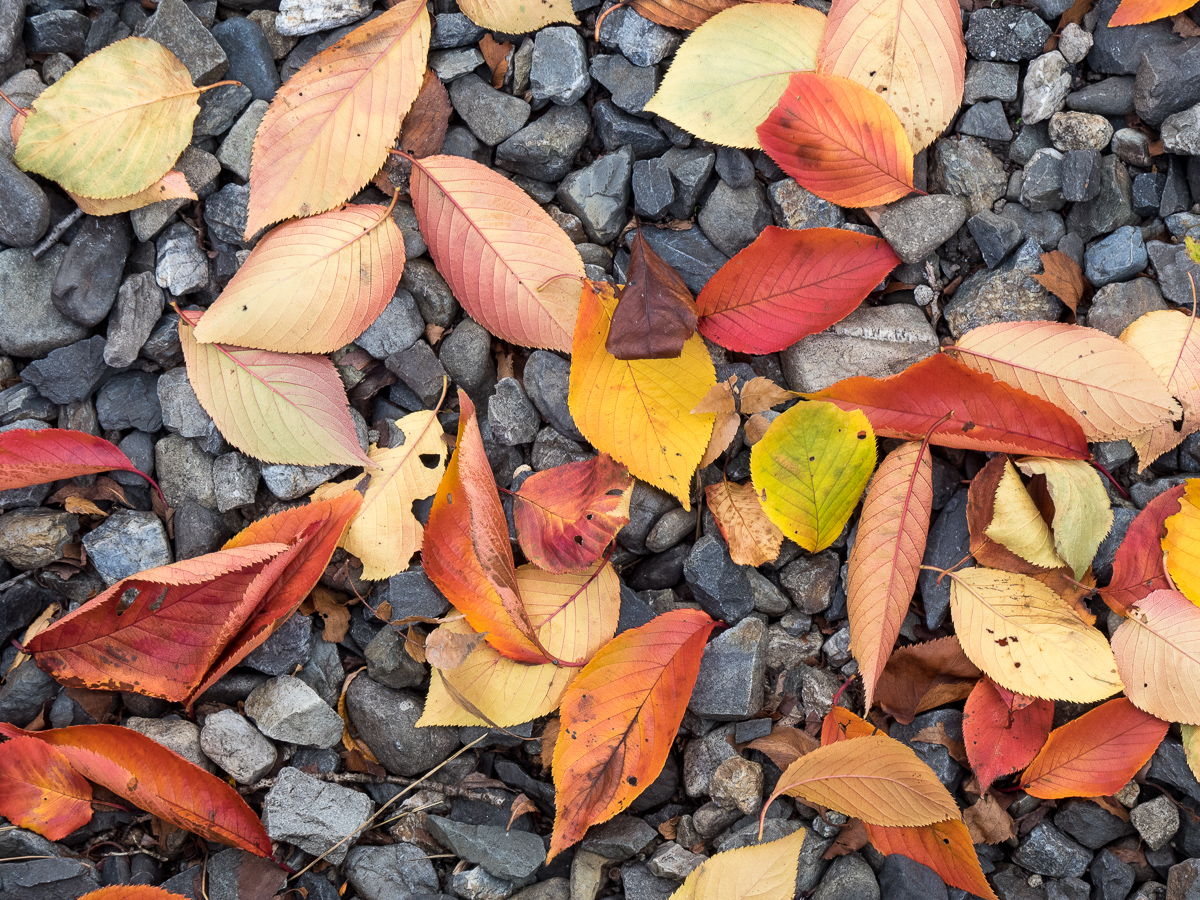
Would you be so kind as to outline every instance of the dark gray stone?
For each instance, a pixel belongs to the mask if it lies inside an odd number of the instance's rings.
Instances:
[[[45,54],[62,53],[78,58],[84,55],[87,38],[91,23],[87,17],[73,10],[55,9],[26,19],[24,29],[24,40],[27,52],[34,54]]]
[[[399,288],[377,319],[353,342],[377,359],[385,360],[391,355],[408,349],[422,336],[425,326],[414,297],[409,291]]]
[[[579,217],[590,239],[597,244],[607,244],[619,235],[627,221],[626,209],[629,203],[633,160],[633,151],[627,147],[602,157],[588,167],[569,174],[560,184],[556,196],[565,210]]]
[[[630,8],[624,8],[614,12],[604,20],[600,34],[601,43],[608,47],[618,46],[625,57],[636,66],[652,66],[662,61],[678,47],[682,39],[678,33],[655,23]]]
[[[573,27],[560,25],[541,29],[535,37],[530,76],[530,84],[534,101],[548,100],[560,105],[570,105],[581,99],[591,84],[584,41]]]
[[[755,181],[755,171],[753,163],[744,151],[735,148],[725,147],[718,147],[715,168],[720,178],[731,188],[739,189],[747,187]]]
[[[951,739],[962,742],[963,738],[962,724],[963,716],[961,711],[949,709],[940,709],[918,715],[907,725],[899,723],[893,726],[890,736],[908,745],[932,770],[946,789],[952,793],[957,790],[965,773],[964,768],[950,756],[949,750],[941,744],[915,740],[916,735],[927,728],[942,728]]]
[[[400,843],[389,846],[360,846],[351,850],[346,859],[346,876],[361,900],[402,900],[410,897],[414,900],[448,900],[445,895],[438,894],[438,877],[426,850],[413,844]]]
[[[150,512],[127,510],[117,510],[83,538],[82,542],[90,560],[107,585],[111,585],[122,579],[147,569],[170,564],[173,560],[165,529],[157,516]]]
[[[1181,742],[1168,736],[1159,746],[1152,757],[1148,777],[1152,780],[1172,787],[1195,800],[1200,801],[1200,783],[1190,769]]]
[[[744,568],[731,560],[728,549],[722,541],[711,535],[704,535],[692,548],[683,567],[684,576],[696,599],[710,615],[731,625],[736,624],[753,611],[753,596]]]
[[[430,49],[437,50],[456,48],[478,43],[487,32],[462,13],[441,13],[435,16],[434,27],[430,43]]]
[[[536,437],[541,423],[540,415],[528,398],[520,383],[514,378],[509,377],[499,381],[488,405],[487,416],[493,438],[503,444],[510,446],[532,443]]]
[[[1091,200],[1098,196],[1100,188],[1096,175],[1100,162],[1100,152],[1095,150],[1074,150],[1065,154],[1062,164],[1062,197],[1069,202],[1075,202]]]
[[[825,550],[815,554],[802,554],[783,568],[780,574],[780,582],[798,609],[809,616],[825,612],[830,606],[839,583],[840,562],[835,551]]]
[[[20,581],[0,594],[0,641],[7,642],[8,638],[27,627],[44,609],[57,600],[56,596],[32,581]]]
[[[971,14],[965,38],[967,49],[971,57],[981,60],[1011,62],[1029,60],[1039,55],[1051,32],[1050,26],[1031,11],[1014,7],[1007,7],[999,9],[980,8]]]
[[[107,338],[103,351],[104,361],[111,367],[122,368],[132,364],[147,341],[165,307],[165,299],[153,276],[148,273],[139,273],[130,276],[121,286],[117,296],[116,309],[109,321]]]
[[[734,188],[719,180],[697,216],[697,221],[706,236],[721,252],[731,257],[754,241],[765,227],[771,223],[772,218],[763,187],[755,182],[744,188]]]
[[[200,111],[193,125],[193,135],[199,137],[220,135],[226,132],[251,101],[255,99],[254,93],[244,85],[223,85],[205,92],[199,97]],[[235,19],[227,21],[241,21]]]
[[[222,79],[228,69],[228,57],[216,39],[182,0],[162,0],[142,31],[141,36],[158,42],[175,54],[186,67],[197,85],[207,85]]]
[[[1144,173],[1134,176],[1132,188],[1132,200],[1134,212],[1141,216],[1153,216],[1157,213],[1162,201],[1162,191],[1166,182],[1166,172]]]
[[[585,441],[584,436],[578,431],[570,411],[568,402],[570,369],[571,363],[556,354],[537,349],[528,358],[524,372],[524,386],[529,398],[545,420],[551,424],[558,432],[576,441]]]
[[[1192,303],[1192,283],[1200,284],[1200,267],[1189,259],[1184,245],[1166,243],[1159,241],[1152,241],[1145,245],[1163,297],[1180,305]]]
[[[1032,872],[1054,878],[1079,877],[1085,873],[1092,860],[1093,855],[1089,850],[1067,836],[1052,824],[1042,821],[1022,840],[1012,857],[1015,862]]]
[[[1047,121],[1036,123],[1024,123],[1009,149],[1009,159],[1018,165],[1025,166],[1037,151],[1051,146]]]
[[[1134,110],[1134,99],[1135,79],[1131,77],[1116,76],[1091,84],[1086,85],[1079,90],[1068,94],[1066,102],[1067,108],[1074,111],[1116,116],[1131,114]]]
[[[35,181],[19,169],[4,155],[0,153],[0,242],[15,247],[30,247],[37,243],[49,226],[50,214],[49,202],[44,191]]]
[[[465,824],[440,816],[428,815],[426,827],[436,840],[464,861],[480,865],[493,876],[512,882],[520,882],[532,875],[540,866],[545,856],[545,846],[538,836],[526,832],[494,826]]]
[[[983,100],[1015,101],[1018,95],[1020,66],[1012,63],[973,60],[967,60],[963,104],[973,104]]]
[[[1109,850],[1102,850],[1094,859],[1089,871],[1092,883],[1096,889],[1096,900],[1125,900],[1134,885],[1135,877],[1133,867],[1119,858]]]
[[[1161,54],[1174,45],[1180,43],[1180,39],[1172,32],[1170,19],[1163,19],[1143,25],[1108,27],[1108,23],[1121,0],[1099,0],[1094,8],[1098,15],[1098,22],[1093,33],[1094,45],[1087,58],[1087,64],[1095,72],[1118,75],[1135,75],[1144,53],[1149,50]]]
[[[8,674],[4,684],[0,686],[0,722],[7,722],[23,728],[30,724],[46,704],[57,695],[59,685],[49,674],[42,671],[32,659],[28,659]],[[0,885],[4,885],[4,876],[0,872]],[[8,894],[2,893],[7,900]],[[0,870],[6,868],[0,864]]]
[[[931,527],[922,563],[926,565],[947,569],[954,566],[970,554],[970,539],[966,516],[967,490],[961,487],[944,506]],[[942,578],[938,584],[938,573],[922,569],[918,578],[918,585],[925,606],[927,627],[934,630],[942,625],[949,610],[950,594],[950,578]],[[973,560],[967,559],[967,565],[973,565]]]
[[[1008,121],[1001,100],[990,100],[985,102],[979,102],[969,107],[959,120],[958,130],[961,134],[979,137],[990,140],[1007,141],[1012,139],[1013,133]]]
[[[677,271],[693,294],[699,294],[707,282],[729,259],[710,243],[698,227],[679,230],[652,228],[642,229],[643,236],[655,252]]]
[[[634,163],[631,183],[634,201],[634,213],[640,217],[652,219],[658,218],[666,212],[674,201],[674,188],[669,169],[666,163],[660,159],[640,160]]]
[[[399,377],[402,382],[419,398],[426,408],[433,408],[441,397],[446,373],[436,355],[424,340],[419,340],[407,349],[390,355],[386,361],[387,368]]]
[[[72,321],[85,326],[95,326],[107,316],[115,300],[131,243],[131,232],[128,217],[123,214],[101,218],[87,217],[67,250],[53,281],[52,299],[59,312]]]
[[[409,776],[422,774],[447,758],[458,745],[457,729],[438,726],[416,728],[416,722],[420,717],[423,706],[422,698],[410,692],[391,689],[360,676],[352,681],[346,693],[347,711],[358,733],[382,764],[393,774]]]
[[[672,148],[662,155],[662,159],[667,165],[671,173],[675,190],[675,200],[670,208],[671,214],[677,218],[686,219],[691,217],[701,193],[713,171],[715,164],[715,154],[713,150],[705,148],[692,148],[688,149]]]
[[[1006,256],[1022,242],[1023,236],[1020,226],[1011,219],[1007,219],[989,210],[985,210],[970,218],[967,223],[970,232],[981,252],[988,268],[994,268],[1001,263]]]
[[[77,859],[54,858],[29,860],[0,864],[0,892],[6,900],[73,900],[101,887],[101,882],[94,866],[88,861]]]
[[[449,328],[457,317],[460,308],[458,303],[445,280],[430,261],[425,259],[411,259],[406,262],[401,280],[400,286],[411,293],[415,299],[422,318],[428,324],[436,325],[443,328]]]
[[[1063,308],[1061,302],[1050,294],[1033,276],[1042,272],[1040,245],[1029,238],[1009,260],[995,269],[978,272],[965,280],[944,310],[947,324],[956,338],[974,328],[999,322],[1039,320],[1056,321]]]
[[[457,385],[474,398],[481,401],[490,391],[496,376],[494,360],[491,354],[491,336],[484,328],[469,317],[464,317],[449,336],[443,340],[439,352],[441,364]]]
[[[592,113],[597,134],[606,150],[613,151],[627,145],[632,149],[635,160],[658,156],[671,147],[669,140],[649,121],[621,111],[609,100],[603,100],[594,105]]]
[[[56,404],[65,404],[86,399],[109,370],[104,360],[105,341],[103,337],[96,336],[53,351],[44,358],[31,363],[21,373],[22,379],[36,388],[39,394]]]
[[[385,584],[378,585],[371,594],[372,606],[377,606],[381,602],[388,601],[391,605],[393,620],[400,620],[412,616],[436,618],[444,615],[449,607],[448,601],[432,583],[419,565],[414,565],[407,570],[389,578]]]
[[[1085,255],[1086,264],[1085,271],[1087,278],[1094,286],[1099,287],[1115,282],[1129,279],[1146,267],[1147,253],[1140,229],[1128,226],[1119,229],[1088,249]]]
[[[1087,314],[1087,324],[1118,338],[1133,321],[1146,313],[1167,308],[1157,285],[1149,278],[1136,278],[1130,281],[1106,285],[1095,294]]]
[[[246,185],[228,183],[213,194],[204,203],[204,219],[209,228],[209,233],[218,240],[237,246],[246,246],[243,235],[247,224],[250,188]]]
[[[228,57],[228,68],[225,74],[228,79],[238,81],[251,91],[255,100],[271,100],[280,84],[279,76],[275,66],[272,50],[262,29],[256,22],[246,18],[231,17],[213,26],[211,33]]]
[[[538,119],[515,133],[496,148],[496,166],[544,182],[558,182],[570,171],[575,156],[585,143],[593,121],[585,105],[577,102],[569,106],[554,106]]]
[[[314,636],[311,618],[298,614],[292,615],[263,642],[244,658],[243,665],[270,676],[288,675],[307,659],[310,653]]]
[[[705,647],[698,676],[689,705],[691,711],[702,718],[719,721],[736,721],[757,715],[762,708],[768,635],[766,627],[760,619],[749,617],[720,634]]]
[[[633,114],[641,113],[645,104],[653,95],[657,87],[657,70],[654,66],[643,67],[635,66],[622,55],[597,54],[591,59],[590,70],[591,76],[611,92],[612,103],[626,112]]]
[[[133,428],[150,433],[157,432],[162,426],[162,411],[157,392],[157,376],[142,372],[126,372],[113,377],[100,388],[96,400],[96,408],[101,428],[119,430]]]
[[[1153,127],[1159,127],[1168,116],[1182,111],[1200,101],[1200,42],[1191,40],[1143,54],[1138,65],[1134,93],[1134,105],[1140,119]]]
[[[887,857],[878,873],[878,884],[883,900],[948,900],[947,887],[940,877],[931,869],[903,855],[894,854]]]
[[[1053,816],[1054,825],[1085,847],[1096,850],[1120,838],[1133,833],[1133,826],[1089,800],[1067,800]]]
[[[491,147],[500,144],[517,133],[528,120],[531,109],[529,104],[520,99],[496,90],[476,75],[470,74],[456,80],[449,86],[449,95],[454,108],[476,137]]]
[[[1062,217],[1059,213],[1052,211],[1033,213],[1019,203],[1009,202],[1000,213],[1002,217],[1011,219],[1019,224],[1025,236],[1036,241],[1043,250],[1055,249],[1066,234]]]
[[[1034,213],[1061,209],[1065,203],[1063,192],[1063,155],[1058,151],[1050,147],[1037,151],[1025,167],[1020,200],[1022,204]]]

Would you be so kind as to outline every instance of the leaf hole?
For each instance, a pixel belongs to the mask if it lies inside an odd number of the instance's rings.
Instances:
[[[576,544],[582,546],[584,542],[581,535],[575,535],[573,539]]]
[[[437,468],[441,458],[439,454],[424,453],[426,454],[419,454],[418,459],[424,467],[431,470]]]

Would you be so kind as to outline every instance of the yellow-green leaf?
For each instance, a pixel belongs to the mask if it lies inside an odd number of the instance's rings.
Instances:
[[[129,37],[88,56],[45,91],[34,102],[17,145],[14,160],[19,167],[57,181],[64,189],[90,198],[109,199],[134,195],[153,185],[171,168],[191,138],[200,90],[194,87],[187,69],[167,48],[146,38]]]
[[[796,881],[799,857],[806,833],[802,827],[790,835],[772,842],[744,847],[719,853],[690,872],[681,887],[671,896],[670,900],[790,900],[796,894]]]
[[[861,410],[844,411],[829,402],[803,402],[786,411],[773,422],[762,439],[754,445],[751,455],[751,478],[767,515],[785,534],[809,552],[815,552],[829,546],[839,536],[865,488],[875,466],[876,450],[873,429]]]
[[[756,130],[778,102],[793,72],[814,70],[817,49],[825,28],[825,17],[814,10],[798,6],[770,3],[746,3],[722,11],[697,28],[679,49],[657,92],[644,107],[703,139],[732,147],[755,148],[760,146]]]
[[[1057,553],[1073,570],[1076,578],[1082,578],[1090,565],[1100,544],[1112,528],[1113,516],[1106,490],[1096,469],[1084,461],[1028,457],[1018,461],[1018,467],[1027,475],[1039,474],[1046,477],[1049,492],[1054,503],[1053,527],[1054,543]]]
[[[711,436],[714,418],[712,413],[695,414],[691,411],[716,383],[714,366],[699,334],[688,339],[678,359],[618,360],[606,351],[606,342],[616,298],[610,285],[585,282],[575,329],[568,404],[577,427],[594,446],[625,465],[633,475],[676,496],[685,509],[690,509],[691,479]]]
[[[1036,566],[1049,569],[1060,568],[1063,564],[1055,549],[1054,537],[1011,463],[1007,461],[996,492],[993,521],[987,526],[986,535],[1018,556]]]

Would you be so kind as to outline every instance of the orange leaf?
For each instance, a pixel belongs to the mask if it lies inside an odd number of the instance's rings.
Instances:
[[[980,782],[979,793],[984,793],[997,778],[1023,768],[1031,761],[1044,744],[1051,730],[1054,711],[1054,701],[1023,697],[998,686],[986,677],[979,680],[965,704],[963,722],[964,745],[972,768]]]
[[[509,54],[513,48],[512,42],[499,43],[490,33],[483,36],[479,43],[479,48],[492,75],[491,81],[493,88],[500,90],[503,86],[509,66]]]
[[[1138,601],[1156,590],[1168,589],[1170,585],[1164,572],[1161,542],[1166,533],[1165,520],[1178,512],[1187,486],[1182,483],[1157,496],[1144,507],[1130,525],[1114,557],[1112,576],[1108,586],[1099,589],[1101,596],[1110,607],[1122,615]]]
[[[582,838],[589,826],[612,819],[646,789],[660,773],[685,712],[698,672],[705,642],[716,622],[698,610],[682,609],[665,613],[610,640],[584,667],[568,689],[561,706],[561,726],[554,752],[553,767],[557,810],[549,855],[551,859]]]
[[[1166,734],[1170,724],[1140,710],[1123,696],[1109,701],[1051,732],[1046,743],[1022,775],[1020,787],[1031,795],[1043,799],[1104,796],[1118,792],[1150,758]]]
[[[947,412],[952,417],[934,428],[930,438],[931,444],[966,449],[1086,460],[1090,456],[1083,430],[1077,420],[1056,405],[966,366],[947,354],[936,354],[886,378],[852,377],[805,397],[833,402],[844,409],[863,409],[877,435],[917,441]]]
[[[957,637],[949,636],[924,643],[903,647],[892,654],[876,687],[876,698],[881,708],[902,723],[909,724],[918,713],[967,697],[982,672],[965,656]]]
[[[81,896],[78,900],[188,900],[185,896],[162,888],[145,885],[115,885],[102,888]]]
[[[642,16],[667,27],[685,30],[693,30],[719,12],[745,2],[769,2],[790,4],[791,0],[631,0],[630,5]]]
[[[773,561],[778,557],[784,536],[782,531],[767,517],[752,483],[740,484],[724,480],[705,488],[708,505],[727,544],[733,561],[740,565],[759,566]]]
[[[475,630],[486,634],[488,643],[506,657],[525,663],[544,663],[549,661],[534,639],[532,627],[522,605],[506,521],[486,454],[472,401],[461,389],[459,393],[460,413],[457,445],[440,483],[424,533],[422,555],[425,573]]]
[[[959,888],[972,895],[996,900],[996,895],[988,883],[980,865],[969,831],[960,818],[954,818],[921,827],[881,827],[865,823],[870,842],[882,855],[898,853],[916,861],[934,870],[947,885]]]
[[[382,166],[402,120],[417,95],[425,72],[431,27],[424,0],[403,0],[377,17],[357,27],[349,35],[315,56],[279,88],[256,133],[250,178],[250,197],[245,235],[248,239],[273,222],[296,216],[307,216],[330,210],[354,195]]]
[[[740,251],[706,283],[697,300],[702,335],[734,352],[765,354],[783,350],[803,337],[823,331],[852,312],[900,261],[889,245],[882,239],[840,229],[826,228],[787,229],[768,226],[751,245]]]
[[[83,432],[60,429],[17,430],[0,433],[0,490],[6,490],[91,474],[115,470],[128,471],[145,478],[157,488],[153,480],[139,471],[124,453],[110,442]]]
[[[1033,276],[1040,284],[1064,302],[1072,312],[1075,312],[1084,290],[1084,282],[1083,273],[1078,263],[1061,251],[1056,250],[1040,254],[1040,258],[1045,272]]]
[[[410,186],[414,209],[434,262],[469,315],[498,338],[521,345],[570,352],[584,273],[582,259],[568,236],[530,196],[506,178],[471,159],[436,154],[414,163]]]
[[[1195,0],[1122,0],[1108,23],[1108,27],[1144,24],[1156,20],[1173,16],[1183,12],[1193,6]]]
[[[266,857],[271,855],[271,843],[258,817],[230,785],[145,736],[128,728],[109,725],[89,725],[30,732],[0,722],[0,733],[8,737],[29,736],[45,742],[59,749],[78,773],[150,813],[202,837]]]
[[[86,780],[72,769],[66,757],[56,748],[30,737],[18,736],[0,745],[0,814],[17,826],[30,829],[53,841],[57,841],[90,822],[92,791]]]
[[[883,99],[858,83],[845,78],[800,71],[793,74],[777,106],[757,130],[762,147],[786,173],[794,177],[799,184],[821,198],[842,206],[863,207],[886,204],[913,192],[913,150],[900,120]]]
[[[886,733],[871,723],[844,707],[833,707],[822,721],[820,745],[825,746],[845,740]]]
[[[1141,709],[1169,720],[1189,725],[1200,725],[1200,608],[1178,591],[1157,590],[1137,602],[1111,639],[1118,669],[1130,700]]]
[[[591,459],[559,466],[531,475],[523,484],[514,498],[513,517],[522,550],[530,561],[551,572],[583,571],[598,559],[618,532],[629,520],[628,511],[633,482],[626,469],[603,453]]]
[[[639,227],[631,244],[625,284],[613,312],[606,341],[606,351],[617,359],[627,360],[648,359],[674,359],[681,355],[684,345],[696,330],[697,310],[692,294],[677,271],[661,258],[645,240]]]
[[[933,502],[932,464],[923,442],[907,442],[889,453],[878,469],[867,492],[859,522],[858,535],[848,560],[847,605],[850,629],[851,649],[859,664],[865,692],[865,707],[868,711],[873,704],[875,688],[893,648],[914,593],[927,538]]]

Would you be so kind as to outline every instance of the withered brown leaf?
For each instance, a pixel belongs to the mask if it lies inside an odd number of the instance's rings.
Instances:
[[[678,358],[685,343],[695,331],[697,324],[697,309],[692,295],[680,275],[648,245],[639,228],[631,245],[627,281],[614,311],[606,344],[607,352],[622,360]]]

